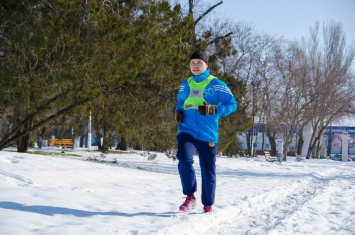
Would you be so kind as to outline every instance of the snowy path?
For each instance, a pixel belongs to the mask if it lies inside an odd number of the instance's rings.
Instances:
[[[236,159],[224,158],[217,158],[217,183],[216,202],[213,208],[213,213],[207,214],[202,213],[202,206],[199,199],[196,211],[187,214],[178,212],[178,207],[183,201],[176,163],[161,153],[152,161],[136,153],[130,153],[119,155],[108,155],[107,160],[117,159],[118,164],[102,164],[82,160],[97,153],[77,152],[83,158],[22,154],[14,152],[0,152],[0,235],[64,234],[108,234],[131,235],[139,234],[162,235],[176,234],[181,235],[248,234],[266,235],[297,234],[314,234],[355,235],[355,162],[344,163],[326,160],[311,160],[303,162],[288,161],[281,164],[265,162],[262,158],[249,159],[245,158]],[[201,182],[197,158],[195,164],[198,182]],[[195,195],[199,198],[200,193],[199,188]]]
[[[348,177],[354,178],[354,175],[339,169],[327,169],[318,172],[306,178],[298,179],[275,188],[259,195],[247,198],[240,202],[236,202],[232,205],[225,205],[217,207],[216,212],[209,214],[189,214],[177,216],[179,222],[174,222],[174,226],[159,232],[159,234],[204,234],[208,235],[219,234],[228,234],[233,231],[237,234],[306,234],[310,229],[314,231],[318,234],[354,234],[355,222],[355,214],[348,211],[349,210],[342,211],[342,204],[347,207],[351,206],[354,213],[355,209],[355,203],[349,203],[349,199],[354,201],[354,181],[349,185]],[[314,211],[314,205],[321,202],[323,211]],[[327,221],[330,219],[335,223],[330,227],[324,226],[324,220]],[[337,213],[342,213],[341,217],[337,219]]]

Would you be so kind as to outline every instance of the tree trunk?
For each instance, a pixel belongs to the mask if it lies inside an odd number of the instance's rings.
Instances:
[[[30,130],[32,126],[32,118],[30,118],[28,122],[27,122],[20,128],[19,133],[24,132],[28,134],[24,135],[17,140],[17,151],[20,152],[24,153],[28,152],[28,151],[30,144],[30,140],[31,132],[27,130]]]
[[[30,140],[30,134],[28,134],[24,136],[19,139],[18,138],[17,145],[17,151],[23,153],[24,153],[28,152]]]
[[[30,143],[30,134],[28,134],[22,137],[17,140],[17,151],[23,153],[29,152],[28,151]]]
[[[127,150],[127,145],[126,140],[124,136],[121,136],[119,144],[119,150]]]
[[[284,153],[284,156],[283,161],[287,161],[287,157],[288,149],[290,144],[287,142],[289,141],[285,141],[284,151],[283,155]]]
[[[304,144],[303,138],[303,134],[302,133],[299,137],[297,147],[297,155],[301,155],[302,153],[303,144]]]

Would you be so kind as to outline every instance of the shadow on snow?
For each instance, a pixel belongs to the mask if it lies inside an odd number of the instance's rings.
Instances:
[[[19,203],[3,201],[4,202],[0,202],[0,208],[20,211],[40,214],[49,216],[60,215],[71,215],[79,217],[87,217],[99,215],[108,216],[121,216],[125,217],[146,216],[171,217],[172,216],[178,214],[178,212],[167,212],[163,213],[147,212],[130,213],[116,212],[97,212],[81,210],[61,207],[49,206],[43,206],[39,205],[27,206]]]

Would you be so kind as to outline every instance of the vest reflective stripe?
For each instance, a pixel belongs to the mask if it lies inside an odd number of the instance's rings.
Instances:
[[[184,108],[185,110],[190,109],[198,109],[198,106],[200,105],[196,105],[190,104],[188,105],[184,105]]]
[[[203,94],[206,87],[215,77],[211,75],[210,75],[203,81],[199,83],[195,82],[192,77],[189,77],[188,80],[188,84],[190,88],[190,93],[189,97],[185,100],[184,104],[184,108],[185,110],[192,109],[198,109],[199,104],[200,105],[203,105],[205,101],[203,97]]]

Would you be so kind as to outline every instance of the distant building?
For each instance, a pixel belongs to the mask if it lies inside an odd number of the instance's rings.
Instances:
[[[348,154],[354,156],[355,156],[355,126],[328,126],[325,131],[322,141],[322,146],[323,146],[321,155],[326,156],[327,150],[329,143],[331,144],[331,154],[334,155],[341,154],[341,134],[345,132],[349,133],[349,141],[348,146],[349,150]],[[262,128],[255,128],[254,135],[254,142],[253,146],[255,150],[271,150],[271,145],[267,136],[263,136]],[[241,149],[246,150],[247,146],[246,134],[242,133],[237,136],[241,143]],[[294,139],[293,137],[293,142],[289,146],[288,151],[297,151],[296,146],[297,146],[296,141],[296,134]]]
[[[325,141],[329,142],[329,138],[331,135],[331,154],[341,154],[341,147],[342,145],[341,134],[345,132],[349,133],[349,141],[348,146],[349,150],[348,154],[350,155],[354,155],[355,157],[355,127],[345,126],[328,126],[323,136],[323,142],[326,142]]]

